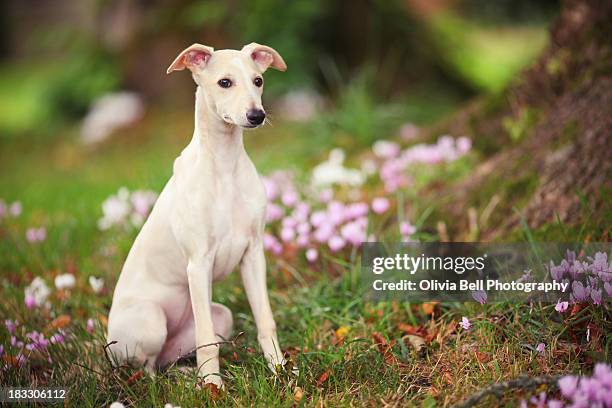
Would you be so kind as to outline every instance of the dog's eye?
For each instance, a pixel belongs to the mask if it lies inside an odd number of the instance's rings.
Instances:
[[[253,81],[254,85],[257,87],[261,87],[263,84],[263,79],[260,77],[256,77]]]
[[[229,79],[225,78],[218,80],[218,85],[223,88],[228,88],[232,86],[232,81]]]

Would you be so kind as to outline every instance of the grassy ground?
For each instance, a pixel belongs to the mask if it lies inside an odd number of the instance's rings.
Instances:
[[[236,342],[222,348],[222,366],[227,392],[220,395],[194,388],[195,378],[174,367],[151,379],[136,368],[111,369],[103,351],[105,323],[115,281],[136,232],[116,230],[101,232],[96,227],[102,201],[121,186],[160,190],[170,174],[171,162],[191,136],[190,114],[152,114],[140,125],[119,135],[92,151],[76,143],[76,130],[33,146],[26,139],[4,142],[0,151],[0,189],[3,200],[20,200],[25,210],[20,217],[0,222],[0,316],[20,321],[30,331],[35,329],[50,335],[61,327],[71,335],[67,343],[50,346],[51,365],[45,355],[34,352],[26,365],[19,366],[5,356],[6,370],[0,371],[1,385],[68,387],[70,406],[106,406],[116,400],[139,407],[163,406],[167,402],[185,407],[209,404],[217,406],[376,406],[387,405],[444,406],[455,403],[488,384],[527,374],[531,376],[589,372],[594,361],[610,360],[609,317],[603,308],[584,307],[562,316],[550,305],[515,305],[373,303],[364,301],[358,283],[358,263],[351,254],[326,258],[312,268],[298,258],[289,265],[268,255],[270,295],[282,346],[299,370],[299,375],[271,375],[260,354],[253,320],[236,273],[215,289],[214,297],[234,311]],[[326,155],[327,146],[310,143],[307,126],[280,123],[246,135],[247,150],[262,173],[290,167],[302,173]],[[77,275],[76,287],[67,291],[52,291],[51,308],[25,309],[23,289],[37,275],[51,283],[57,274],[67,272]],[[478,156],[472,156],[448,168],[416,177],[422,187],[467,176]],[[44,224],[49,234],[45,242],[35,245],[25,242],[25,228]],[[430,204],[415,191],[405,198],[411,200],[415,218],[427,213]],[[487,399],[485,405],[516,405],[527,393],[508,391],[502,401]],[[87,283],[88,276],[104,276],[106,288],[96,296]],[[423,239],[437,239],[434,220],[425,220]],[[405,336],[415,334],[424,339],[425,349],[416,350]],[[457,325],[462,316],[469,316],[474,327],[467,332]],[[0,327],[0,344],[10,343],[9,333]],[[381,223],[380,228],[397,229],[392,217]],[[88,318],[95,319],[95,330],[90,334],[85,325]],[[544,353],[536,352],[537,343],[547,344]]]

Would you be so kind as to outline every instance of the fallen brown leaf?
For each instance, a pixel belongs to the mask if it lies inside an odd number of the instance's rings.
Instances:
[[[325,372],[321,374],[317,380],[316,385],[318,387],[322,385],[323,383],[327,381],[330,375],[330,371],[329,369],[325,371]]]
[[[425,302],[427,303],[423,303],[422,306],[423,311],[426,315],[430,315],[434,314],[436,306],[437,306],[438,302]]]
[[[201,388],[209,392],[213,400],[217,400],[220,398],[221,392],[221,391],[218,386],[212,383],[204,383]]]
[[[296,387],[294,391],[294,395],[293,400],[294,398],[294,402],[298,403],[302,400],[303,396],[303,391],[300,387]]]
[[[482,364],[486,363],[490,361],[491,361],[491,356],[487,353],[483,352],[475,351],[475,354],[478,361]]]
[[[384,359],[387,364],[397,364],[398,362],[395,356],[392,352],[392,349],[396,342],[394,339],[391,343],[387,342],[383,335],[375,331],[372,336],[374,341],[382,355]]]
[[[68,326],[71,322],[71,317],[68,315],[63,314],[59,316],[53,320],[50,324],[51,327],[57,329],[62,329]]]
[[[398,325],[398,329],[408,334],[416,334],[418,329],[418,328],[409,324],[403,323],[399,323]]]
[[[144,372],[142,370],[138,370],[140,371],[137,371],[128,378],[127,383],[130,385],[134,384],[144,376]]]

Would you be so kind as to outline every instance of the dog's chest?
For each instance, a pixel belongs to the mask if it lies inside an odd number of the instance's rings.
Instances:
[[[224,278],[227,275],[237,266],[248,246],[251,228],[243,217],[228,217],[228,214],[224,214],[215,221],[215,230],[218,231],[215,258],[214,263],[213,278],[216,280]]]
[[[241,260],[251,240],[258,232],[258,225],[260,225],[263,214],[262,209],[265,204],[250,200],[245,199],[243,195],[231,195],[229,200],[222,200],[217,207],[212,221],[216,239],[216,251],[214,263],[213,278],[216,280],[224,278],[227,275],[236,267]]]

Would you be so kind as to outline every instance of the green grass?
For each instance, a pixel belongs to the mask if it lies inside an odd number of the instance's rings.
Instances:
[[[397,302],[365,302],[359,284],[359,259],[345,254],[335,258],[328,255],[314,268],[297,258],[288,260],[293,269],[290,274],[285,264],[268,255],[270,295],[281,343],[299,370],[299,375],[270,373],[259,350],[254,322],[236,273],[215,288],[214,297],[234,312],[236,344],[223,346],[221,368],[228,391],[216,397],[196,387],[194,375],[172,368],[152,378],[138,375],[138,368],[111,368],[103,352],[105,324],[113,287],[136,232],[112,229],[101,233],[96,226],[102,200],[122,186],[160,190],[170,174],[172,161],[191,137],[191,112],[158,114],[153,113],[134,129],[123,132],[96,149],[83,148],[76,140],[76,129],[68,129],[65,135],[32,146],[26,139],[3,143],[0,155],[0,192],[5,201],[22,200],[24,215],[0,222],[0,317],[20,320],[28,330],[39,330],[50,336],[56,331],[51,322],[59,316],[71,317],[66,329],[72,338],[64,344],[50,347],[53,365],[43,355],[33,356],[27,365],[0,372],[1,385],[69,387],[69,406],[99,407],[119,400],[136,407],[162,406],[167,402],[182,406],[379,406],[385,403],[412,406],[445,406],[455,403],[488,384],[522,375],[550,375],[588,371],[594,361],[610,360],[610,317],[603,308],[587,307],[572,315],[560,316],[551,305],[495,304],[446,304],[426,305]],[[244,136],[248,151],[262,173],[290,167],[302,173],[326,155],[326,147],[312,143],[309,126],[279,123]],[[418,193],[469,176],[477,157],[473,156],[433,171],[415,169],[416,191],[405,194],[411,217],[423,230],[422,238],[436,239],[430,205]],[[55,275],[69,271],[77,276],[77,286],[69,291],[52,291],[50,309],[25,310],[23,288],[36,276],[43,276],[50,286]],[[31,225],[47,225],[48,240],[36,246],[25,242],[24,230]],[[408,326],[425,337],[428,351],[420,355],[403,339]],[[86,280],[91,275],[105,277],[107,289],[95,296]],[[391,216],[376,227],[392,240],[397,232],[395,219]],[[532,391],[508,392],[502,402],[515,405]],[[462,316],[469,316],[474,326],[469,332],[456,327]],[[84,329],[88,317],[97,320],[93,335]],[[0,344],[11,341],[6,330],[0,327]],[[547,345],[543,356],[533,349],[541,341]],[[588,342],[584,338],[586,327],[595,327]],[[484,405],[497,404],[497,400],[486,400]]]

